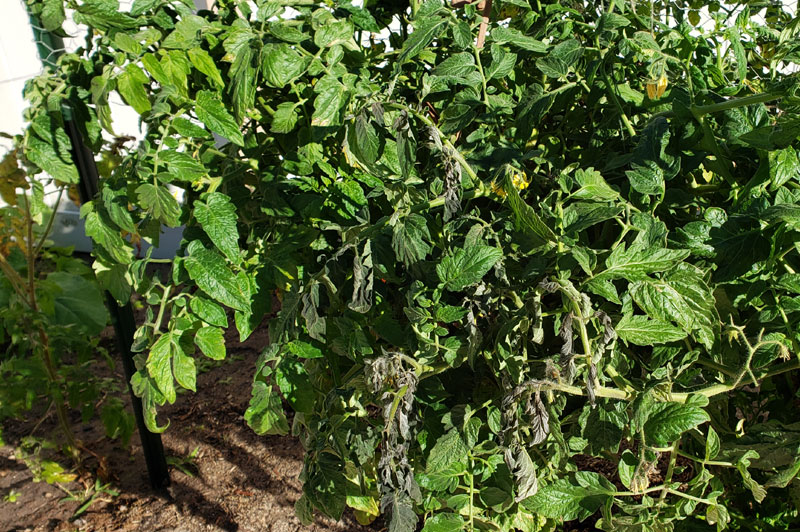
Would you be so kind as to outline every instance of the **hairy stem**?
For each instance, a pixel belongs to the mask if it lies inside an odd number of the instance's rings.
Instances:
[[[65,187],[63,186],[59,188],[52,212],[44,231],[41,235],[39,241],[35,246],[34,253],[37,256],[43,247],[46,240],[52,229],[57,212]]]
[[[56,367],[48,334],[41,320],[37,320],[36,326],[39,339],[40,355],[45,367],[50,385],[53,389],[50,393],[55,406],[59,425],[66,440],[72,459],[78,462],[80,458],[77,443],[69,421],[67,405],[63,393],[63,384]],[[28,305],[34,314],[39,314],[38,301],[37,302],[35,269],[36,263],[36,247],[33,236],[33,227],[34,223],[31,215],[30,204],[26,195],[22,195],[26,220],[27,240],[25,249],[27,262],[27,289]]]
[[[680,439],[676,440],[670,448],[670,456],[667,471],[664,480],[664,488],[659,497],[658,507],[663,506],[667,494],[669,490],[668,486],[670,485],[673,476],[678,454],[678,450],[680,443]]]
[[[153,330],[155,334],[160,331],[162,321],[164,316],[167,303],[172,290],[172,286],[167,284],[164,289],[161,302]]]

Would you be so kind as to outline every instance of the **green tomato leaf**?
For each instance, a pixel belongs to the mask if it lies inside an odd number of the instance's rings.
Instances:
[[[103,297],[96,283],[89,281],[78,275],[66,272],[57,271],[49,274],[46,279],[58,288],[58,292],[53,295],[54,323],[58,325],[72,326],[91,336],[95,336],[104,330],[110,319]]]
[[[608,185],[600,173],[593,168],[589,168],[585,170],[581,169],[576,170],[575,175],[575,180],[580,188],[571,194],[571,198],[594,201],[610,201],[619,198],[619,193]]]
[[[66,18],[63,0],[44,0],[40,17],[45,30],[52,32],[60,30]]]
[[[198,329],[195,336],[195,342],[204,355],[214,360],[223,360],[226,355],[226,347],[222,329],[218,327],[209,326]]]
[[[192,311],[202,320],[207,323],[218,327],[227,328],[228,324],[228,320],[224,310],[220,305],[198,294],[191,298],[189,303]]]
[[[501,259],[503,254],[500,249],[485,245],[476,245],[469,248],[456,250],[453,255],[444,257],[436,267],[438,277],[447,290],[455,292],[461,291],[470,286],[478,283],[495,264]]]
[[[307,61],[287,44],[281,43],[279,44],[268,44],[262,49],[261,56],[261,67],[264,78],[269,86],[277,88],[283,88],[302,75],[307,67]]]
[[[371,121],[362,113],[349,125],[347,133],[347,144],[349,149],[362,164],[367,168],[371,168],[381,155],[382,147],[383,143]]]
[[[713,427],[709,424],[707,437],[706,441],[705,458],[707,460],[714,460],[719,453],[721,449],[721,444],[720,439],[717,433]]]
[[[680,264],[658,280],[648,277],[630,284],[630,292],[636,304],[653,319],[676,322],[686,333],[693,335],[710,350],[720,333],[720,324],[715,305],[715,300],[711,290],[702,278],[702,271],[688,264]]]
[[[558,241],[558,237],[542,219],[533,208],[522,199],[509,173],[504,181],[503,190],[505,191],[508,203],[514,213],[515,225],[517,229],[526,233],[536,241],[541,244],[554,243]]]
[[[630,490],[632,487],[632,483],[635,471],[639,463],[639,461],[630,449],[626,449],[621,455],[618,464],[618,472],[620,480],[624,486]]]
[[[680,340],[686,337],[688,333],[669,322],[661,319],[651,319],[646,316],[638,315],[630,315],[626,314],[617,324],[615,329],[619,337],[625,341],[636,345],[647,346],[655,344],[667,343]]]
[[[296,110],[296,104],[292,102],[283,102],[278,105],[272,118],[270,131],[274,133],[285,134],[289,133],[294,130],[298,120],[298,114]]]
[[[425,473],[429,474],[443,471],[457,463],[466,463],[468,455],[468,450],[467,446],[459,432],[455,428],[451,430],[439,438],[429,453]]]
[[[309,378],[309,376],[301,362],[290,357],[284,357],[275,368],[275,381],[284,397],[295,412],[300,412],[311,414],[315,404],[314,389]]]
[[[179,224],[179,218],[181,214],[181,208],[176,199],[165,185],[154,185],[150,183],[145,183],[136,188],[136,192],[140,205],[152,214],[154,218],[168,226],[176,228]]]
[[[309,359],[325,357],[321,350],[309,343],[299,340],[295,340],[287,343],[284,347],[289,353],[291,353],[297,357]]]
[[[646,421],[643,428],[647,442],[649,445],[664,446],[669,445],[680,437],[683,433],[696,427],[710,420],[709,415],[701,408],[697,406],[690,406],[677,403],[653,403],[646,412]]]
[[[407,267],[425,259],[432,248],[428,242],[431,237],[427,226],[427,222],[423,216],[416,214],[411,214],[404,219],[397,222],[393,228],[392,243],[392,247],[398,260],[402,261]]]
[[[287,434],[289,430],[288,423],[279,396],[265,383],[261,381],[256,381],[253,386],[251,399],[244,416],[247,423],[258,435],[272,434]]]
[[[109,255],[112,259],[122,264],[128,264],[132,261],[133,253],[131,246],[126,243],[121,236],[119,229],[115,228],[112,223],[103,215],[96,211],[89,210],[93,204],[86,204],[81,210],[81,214],[85,216],[85,223],[84,228],[86,235],[90,237],[95,243],[100,245]]]
[[[183,262],[191,279],[196,282],[199,288],[213,299],[231,308],[246,312],[250,311],[250,296],[248,287],[239,281],[219,254],[203,247],[199,241],[194,241],[187,248],[188,253]]]
[[[48,174],[57,180],[66,183],[78,183],[79,177],[77,169],[73,163],[70,153],[71,143],[63,129],[53,123],[52,127],[47,120],[47,129],[52,128],[46,137],[41,138],[35,134],[29,134],[25,146],[25,157]],[[59,146],[58,152],[54,146]]]
[[[194,359],[185,353],[179,348],[174,352],[173,361],[173,369],[175,380],[184,388],[192,391],[196,391],[196,379],[197,371]]]
[[[605,262],[605,270],[594,276],[593,280],[597,281],[623,278],[630,279],[639,279],[644,278],[646,274],[668,270],[689,256],[689,250],[676,250],[653,247],[645,249],[632,245],[626,248],[623,244],[613,249]]]
[[[438,16],[423,19],[404,43],[397,60],[395,64],[395,74],[397,74],[404,63],[413,59],[447,28],[448,19]]]
[[[336,78],[330,75],[326,75],[317,82],[314,87],[314,91],[317,95],[314,101],[314,110],[311,122],[313,126],[336,126],[341,124],[341,109],[347,102],[347,91],[345,86]]]
[[[236,144],[240,146],[244,146],[244,140],[241,132],[235,120],[227,111],[219,99],[212,93],[208,91],[200,91],[197,95],[195,111],[199,120],[205,124],[211,131],[218,134]]]
[[[201,162],[186,153],[172,150],[163,150],[158,153],[158,159],[166,162],[174,178],[181,181],[191,182],[207,174],[207,170]]]
[[[525,508],[531,511],[559,521],[583,520],[595,513],[616,491],[612,485],[597,473],[581,471],[570,478],[560,478],[554,482],[540,489],[537,494],[527,499],[522,503]]]
[[[624,429],[628,423],[628,417],[625,409],[626,405],[622,403],[613,404],[606,401],[599,402],[593,407],[587,404],[581,416],[582,435],[589,443],[589,450],[593,456],[602,456],[604,452],[617,453],[623,436]]]
[[[139,21],[134,17],[121,10],[117,0],[86,0],[76,7],[75,22],[105,31],[112,29],[118,29],[123,30],[138,27]]]
[[[205,195],[205,202],[199,201],[194,203],[194,214],[204,231],[219,250],[230,260],[235,264],[241,263],[241,259],[238,242],[239,238],[237,226],[237,217],[236,210],[228,196],[218,192],[213,192]]]
[[[465,529],[464,517],[454,513],[439,513],[427,519],[421,532],[459,532]]]
[[[343,472],[343,465],[337,457],[327,452],[320,452],[316,461],[310,464],[306,483],[304,485],[304,492],[316,507],[329,517],[337,520],[341,518],[346,504],[346,489],[347,482]]]
[[[502,26],[498,26],[492,29],[490,36],[491,40],[498,44],[503,44],[508,43],[523,50],[542,54],[547,52],[548,46],[541,41],[528,36],[513,28],[507,28]]]
[[[172,120],[171,125],[179,135],[189,138],[208,138],[212,136],[208,131],[191,121],[183,117],[177,117]]]
[[[222,89],[224,86],[224,82],[218,68],[209,54],[201,48],[192,48],[187,51],[187,55],[192,65],[199,71],[207,76],[214,84],[217,89]]]
[[[172,370],[172,357],[180,348],[173,332],[169,332],[161,335],[155,342],[151,348],[146,361],[146,368],[148,374],[168,402],[174,403],[176,395]]]
[[[354,34],[354,27],[352,22],[345,20],[328,22],[321,26],[314,35],[314,44],[319,48],[324,48],[346,43],[352,39]]]
[[[149,79],[145,73],[135,64],[128,64],[123,72],[117,78],[117,87],[124,100],[139,114],[143,114],[151,109],[151,105],[145,85],[149,83]]]

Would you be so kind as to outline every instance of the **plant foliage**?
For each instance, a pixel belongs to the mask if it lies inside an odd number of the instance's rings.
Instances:
[[[603,530],[658,530],[780,526],[799,516],[767,502],[798,497],[797,375],[800,335],[800,104],[797,76],[783,73],[798,61],[798,19],[770,2],[741,2],[738,11],[717,2],[588,2],[564,0],[497,0],[491,3],[484,47],[476,47],[484,14],[468,3],[366,1],[366,9],[342,0],[220,0],[214,10],[195,13],[187,0],[135,0],[129,12],[120,12],[116,0],[68,0],[77,21],[93,28],[84,46],[27,88],[37,112],[25,145],[27,159],[64,181],[74,180],[74,169],[63,155],[60,102],[70,102],[79,128],[97,152],[104,146],[102,130],[111,131],[109,99],[114,91],[141,116],[144,138],[103,182],[101,194],[82,210],[101,281],[120,301],[136,290],[153,306],[136,337],[138,371],[132,381],[152,430],[163,430],[156,408],[175,399],[178,387],[195,390],[196,356],[224,358],[229,311],[243,339],[271,312],[269,344],[257,364],[247,421],[259,434],[294,432],[307,448],[297,513],[308,524],[316,511],[338,519],[349,506],[364,523],[384,513],[391,532],[470,530],[546,530],[563,521],[592,519]],[[161,227],[185,225],[183,246],[167,279],[150,276],[136,242],[157,242]],[[63,0],[28,0],[50,31],[61,31]],[[700,7],[711,22],[699,29]]]
[[[0,208],[0,352],[0,422],[10,418],[21,418],[34,407],[46,417],[54,410],[64,439],[66,452],[79,459],[81,443],[74,437],[69,408],[80,410],[82,419],[87,420],[96,414],[100,416],[110,437],[120,437],[127,442],[133,430],[133,420],[117,395],[122,386],[109,379],[92,375],[97,360],[107,353],[99,345],[99,335],[109,322],[109,314],[105,307],[102,292],[91,269],[84,260],[72,256],[72,248],[57,248],[48,239],[56,218],[56,209],[68,188],[66,183],[56,180],[56,202],[52,210],[44,202],[45,186],[55,180],[37,177],[41,168],[22,157],[23,136],[11,138],[14,147],[0,160],[0,197],[4,203]],[[28,131],[28,142],[37,133]],[[69,166],[71,158],[60,162]],[[37,147],[39,139],[32,141]]]

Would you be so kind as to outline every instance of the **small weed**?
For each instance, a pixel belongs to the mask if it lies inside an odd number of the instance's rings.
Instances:
[[[12,503],[16,503],[17,500],[21,495],[22,494],[14,489],[11,489],[8,493],[3,496],[3,501],[5,502]]]
[[[173,466],[184,474],[191,477],[195,477],[199,472],[198,466],[195,462],[199,455],[199,447],[195,447],[187,456],[183,457],[169,456],[166,458],[167,464]]]
[[[80,504],[71,517],[71,520],[77,519],[81,515],[87,511],[92,505],[98,502],[111,502],[111,500],[119,495],[118,491],[110,487],[111,483],[104,483],[100,480],[96,479],[94,485],[90,485],[85,489],[83,493],[71,492],[60,486],[68,495],[60,500],[63,502],[79,502]]]

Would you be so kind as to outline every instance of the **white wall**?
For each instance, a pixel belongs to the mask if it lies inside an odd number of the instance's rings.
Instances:
[[[13,0],[4,3],[3,15],[0,19],[0,103],[2,107],[0,114],[0,131],[11,134],[21,133],[23,128],[22,112],[25,107],[22,92],[26,80],[39,73],[41,68],[28,17],[21,1]],[[7,139],[0,139],[0,154],[9,146]]]

